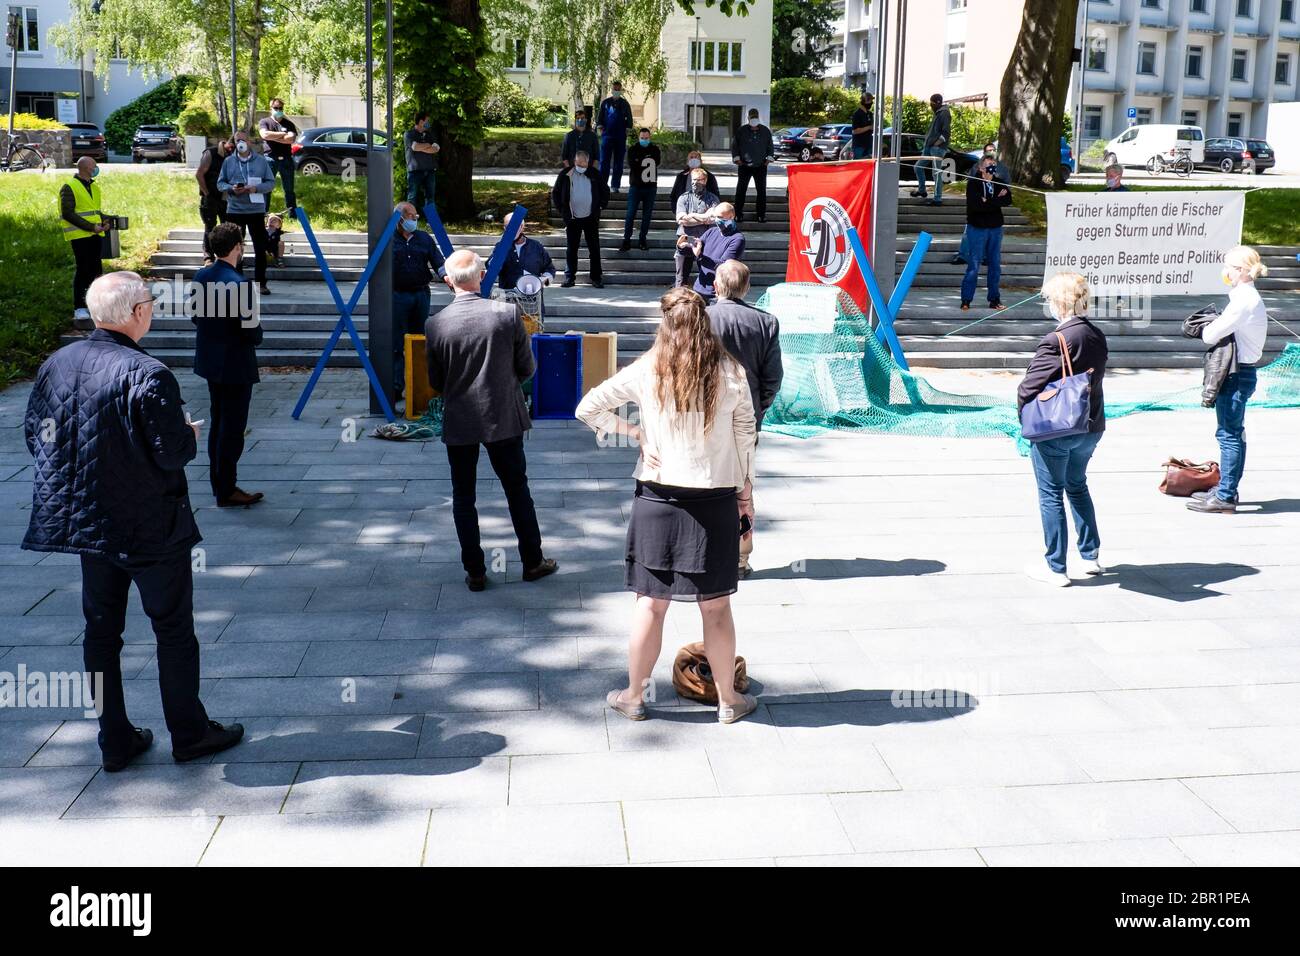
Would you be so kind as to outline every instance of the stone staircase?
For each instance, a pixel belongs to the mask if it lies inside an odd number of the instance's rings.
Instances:
[[[896,327],[913,367],[1023,368],[1039,337],[1050,328],[1037,303],[1028,303],[955,334],[945,334],[982,317],[983,279],[973,312],[959,312],[957,291],[965,266],[950,263],[964,227],[964,206],[956,196],[937,209],[907,195],[907,187],[900,188],[897,267],[900,271],[921,229],[935,237]],[[615,196],[602,215],[601,240],[604,290],[589,287],[585,251],[580,252],[577,288],[546,291],[546,326],[549,331],[618,331],[620,362],[629,362],[651,345],[657,326],[657,299],[673,280],[674,222],[662,187],[653,214],[648,250],[619,253],[625,196]],[[258,355],[267,366],[314,365],[338,317],[302,233],[290,232],[285,266],[268,270],[273,295],[261,299],[264,340]],[[1112,367],[1188,367],[1200,364],[1201,347],[1180,335],[1179,323],[1198,303],[1157,300],[1156,315],[1146,324],[1120,318],[1099,320],[1111,338]],[[756,222],[752,192],[746,208],[746,261],[751,270],[755,293],[784,280],[789,230],[787,195],[784,189],[769,192],[766,223]],[[1009,304],[1032,295],[1041,283],[1045,245],[1017,208],[1009,207],[1003,247],[1003,301]],[[151,260],[157,278],[191,277],[201,265],[201,235],[197,229],[174,229]],[[192,365],[193,325],[188,319],[159,314],[145,344],[155,355],[176,366]],[[365,237],[359,233],[318,233],[336,280],[348,287],[360,277],[366,258]],[[1291,249],[1265,248],[1272,275],[1260,282],[1261,290],[1300,289],[1300,268]],[[496,236],[452,235],[453,244],[489,256]],[[556,231],[539,237],[563,273],[564,236],[557,220]],[[331,357],[331,366],[358,366],[360,362],[349,344],[343,341]],[[355,317],[360,334],[366,336],[366,299],[364,295]],[[435,287],[432,309],[436,312],[451,296]],[[1270,345],[1280,350],[1283,336],[1271,336]]]

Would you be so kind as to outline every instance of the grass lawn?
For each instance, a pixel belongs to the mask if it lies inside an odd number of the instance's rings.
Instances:
[[[1300,245],[1300,189],[1278,189],[1269,188],[1252,190],[1246,194],[1242,236],[1242,243],[1254,245]],[[1046,235],[1046,213],[1045,196],[1013,186],[1014,204],[1023,212],[1038,233]],[[1184,191],[1190,189],[1226,190],[1231,187],[1198,187],[1190,185],[1161,187],[1129,186],[1130,192]],[[1076,184],[1067,186],[1067,191],[1096,192],[1103,190],[1102,184]]]
[[[73,261],[69,245],[62,238],[58,217],[58,189],[72,175],[68,169],[54,172],[9,174],[3,178],[3,200],[0,204],[0,239],[5,253],[0,256],[0,387],[33,371],[58,342],[59,335],[69,328],[72,311],[71,281]],[[147,272],[150,257],[170,229],[201,226],[197,208],[197,187],[192,172],[164,170],[143,171],[118,169],[105,165],[99,180],[106,212],[130,216],[130,228],[121,235],[121,257],[104,263],[105,272],[120,269]],[[336,176],[298,177],[296,184],[299,201],[310,213],[317,230],[364,230],[366,187],[364,178],[346,183]],[[516,202],[526,206],[539,231],[547,227],[547,186],[498,180],[480,180],[473,185],[481,210],[493,213],[494,221],[447,222],[449,232],[497,233]]]

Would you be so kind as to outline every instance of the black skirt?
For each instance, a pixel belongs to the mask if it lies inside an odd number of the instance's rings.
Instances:
[[[700,602],[736,593],[738,582],[740,527],[735,488],[686,488],[638,481],[627,536],[625,576],[627,589],[655,598]]]

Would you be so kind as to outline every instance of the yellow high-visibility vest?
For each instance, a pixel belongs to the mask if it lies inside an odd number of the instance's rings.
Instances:
[[[91,223],[99,223],[101,219],[101,195],[99,185],[92,180],[88,192],[83,181],[73,177],[69,181],[75,200],[75,211],[78,216]],[[95,233],[84,230],[61,219],[64,238],[69,241],[94,235]]]

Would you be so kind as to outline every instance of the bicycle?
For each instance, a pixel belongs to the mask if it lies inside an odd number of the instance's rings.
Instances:
[[[20,139],[15,135],[9,144],[4,159],[0,161],[0,172],[15,172],[29,169],[44,170],[47,164],[46,159],[35,146]]]
[[[1147,172],[1153,176],[1157,176],[1169,169],[1182,178],[1188,178],[1193,171],[1194,165],[1190,157],[1190,147],[1175,147],[1164,154],[1158,154],[1150,158],[1146,165]]]

